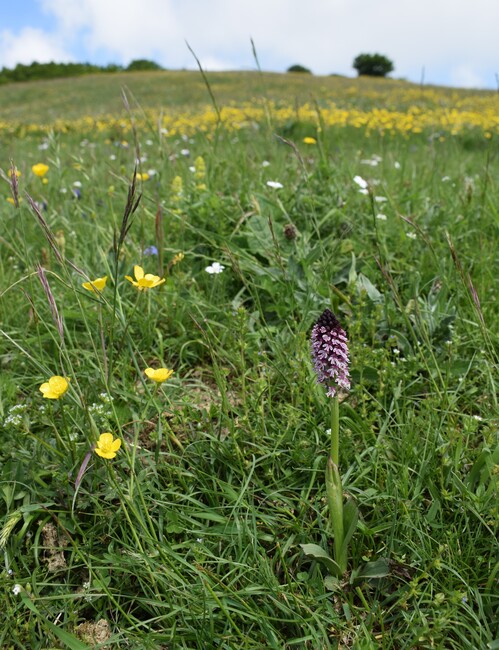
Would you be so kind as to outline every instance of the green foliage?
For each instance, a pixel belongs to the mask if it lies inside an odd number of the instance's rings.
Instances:
[[[132,60],[125,70],[130,71],[147,71],[162,70],[162,67],[160,65],[153,61],[145,59],[135,59],[137,60]]]
[[[357,70],[359,76],[363,75],[379,77],[384,77],[394,70],[393,62],[385,56],[380,54],[368,54],[364,53],[357,56],[354,60],[352,67]]]
[[[113,65],[105,67],[101,67],[87,63],[39,63],[35,61],[29,65],[17,64],[14,69],[3,68],[0,72],[0,84],[29,81],[61,78],[65,77],[80,76],[86,74],[101,72],[113,72],[122,69],[118,66]]]
[[[288,73],[299,73],[312,74],[310,69],[307,68],[302,65],[298,64],[295,64],[290,66],[287,70]]]

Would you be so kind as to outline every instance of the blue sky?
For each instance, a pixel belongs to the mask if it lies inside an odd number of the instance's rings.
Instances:
[[[499,40],[496,33],[499,22],[499,0],[368,0],[139,0],[2,0],[0,15],[0,66],[13,67],[18,63],[57,61],[82,61],[105,65],[109,63],[127,64],[134,58],[153,59],[165,67],[195,69],[196,64],[186,45],[187,40],[207,70],[255,69],[250,38],[255,42],[261,66],[264,70],[280,72],[296,62],[306,66],[316,74],[338,73],[353,76],[352,61],[360,52],[378,52],[386,55],[395,62],[394,76],[419,83],[424,66],[426,83],[496,89],[496,74],[499,70]]]

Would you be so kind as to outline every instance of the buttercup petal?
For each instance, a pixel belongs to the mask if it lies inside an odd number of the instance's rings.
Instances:
[[[101,457],[107,459],[111,459],[115,457],[117,453],[104,450],[97,448],[96,447],[95,452]]]
[[[109,445],[113,442],[113,437],[112,433],[106,432],[100,435],[99,441],[98,443],[99,447],[105,447]]]

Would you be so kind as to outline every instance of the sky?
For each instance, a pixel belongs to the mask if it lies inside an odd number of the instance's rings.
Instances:
[[[352,61],[359,53],[380,53],[394,61],[395,69],[390,76],[414,82],[472,88],[498,89],[499,59],[499,0],[325,0],[16,0],[0,0],[0,67],[12,68],[18,63],[29,64],[34,61],[87,62],[102,65],[114,63],[126,66],[133,59],[151,59],[168,69],[197,69],[196,61],[186,45],[187,41],[207,71],[257,69],[250,44],[253,38],[261,69],[265,71],[284,72],[290,65],[301,64],[317,75],[339,74],[355,76]]]

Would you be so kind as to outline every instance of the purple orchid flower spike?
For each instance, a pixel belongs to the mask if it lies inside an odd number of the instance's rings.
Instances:
[[[311,337],[312,358],[317,376],[318,383],[323,383],[327,388],[327,396],[334,397],[340,388],[348,392],[350,387],[348,338],[336,317],[330,310],[326,309],[313,326]]]

